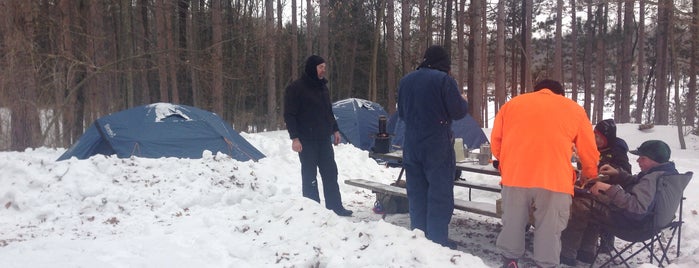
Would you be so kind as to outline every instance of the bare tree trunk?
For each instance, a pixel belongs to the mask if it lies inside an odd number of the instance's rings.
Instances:
[[[383,23],[383,17],[385,6],[384,7],[385,1],[379,0],[377,4],[376,15],[376,22],[374,31],[374,35],[372,44],[371,61],[370,67],[369,90],[369,100],[376,102],[378,93],[377,75],[378,69],[378,56],[379,44],[381,41],[381,31]]]
[[[357,39],[356,38],[349,41],[351,42],[350,47],[350,58],[349,56],[350,61],[348,65],[349,65],[349,70],[355,70],[356,67],[358,43]],[[349,79],[348,84],[348,92],[347,96],[349,96],[352,94],[352,90],[354,87],[354,79]]]
[[[266,70],[265,74],[267,79],[266,83],[267,91],[267,125],[268,129],[277,129],[277,105],[276,82],[276,62],[275,58],[276,52],[276,41],[275,43],[276,37],[274,26],[274,0],[265,0],[266,15],[265,20],[266,27],[264,28],[266,33],[266,38],[265,46],[267,51],[266,55]]]
[[[306,12],[306,23],[307,35],[306,40],[307,52],[307,56],[309,56],[314,53],[313,52],[313,45],[314,27],[314,23],[313,19],[314,15],[314,10],[312,4],[312,0],[306,0],[307,5]]]
[[[577,102],[578,98],[578,83],[577,79],[578,69],[578,46],[577,48],[578,42],[577,34],[578,36],[577,23],[577,17],[576,12],[577,8],[571,8],[571,45],[571,72],[571,82],[572,100]],[[570,0],[570,7],[576,7],[576,0]]]
[[[164,3],[164,13],[163,13],[165,20],[165,35],[167,48],[166,49],[167,67],[171,97],[171,102],[176,103],[180,103],[179,92],[178,88],[177,75],[177,61],[178,53],[175,47],[173,34],[174,30],[173,28],[172,17],[175,12],[175,7],[174,3]]]
[[[495,103],[494,108],[496,113],[498,112],[500,107],[506,102],[506,74],[505,59],[506,55],[505,48],[505,0],[499,0],[497,6],[497,15],[496,38],[495,61],[494,73],[495,73],[494,83],[495,89]]]
[[[511,76],[510,93],[512,98],[518,95],[518,85],[520,84],[518,80],[518,75],[521,76],[521,72],[516,72],[521,67],[516,64],[522,61],[518,59],[518,55],[522,55],[523,51],[520,49],[522,44],[517,42],[512,41],[510,46],[511,56],[511,65],[510,63]],[[513,23],[511,31],[513,36],[512,39],[514,40],[517,35],[517,26]],[[515,3],[512,3],[512,7],[514,10]],[[522,93],[525,89],[521,89]],[[520,35],[522,34],[520,30]]]
[[[644,103],[645,99],[643,98],[644,86],[644,82],[646,78],[645,73],[645,46],[645,0],[639,0],[639,11],[638,34],[638,40],[637,44],[638,49],[637,68],[637,80],[636,109],[634,114],[635,122],[638,123],[643,123],[642,119],[643,115],[643,111]]]
[[[481,36],[482,26],[481,22],[482,18],[481,11],[482,0],[472,0],[470,5],[471,15],[471,45],[473,59],[472,61],[472,80],[470,84],[473,88],[469,87],[468,94],[470,114],[472,114],[475,120],[482,126],[483,124],[483,118],[482,114],[483,108],[483,86],[482,79],[483,75],[482,70],[482,52],[483,46]]]
[[[33,11],[35,1],[13,0],[0,1],[0,13],[2,19],[4,54],[4,66],[3,70],[4,82],[3,88],[6,88],[11,100],[9,104],[11,111],[10,131],[11,135],[11,150],[19,151],[40,146],[42,143],[39,136],[41,132],[37,104],[37,73],[32,59],[37,56],[33,45],[35,32],[34,23],[37,15]]]
[[[562,55],[562,12],[564,4],[563,0],[557,0],[556,14],[557,14],[556,18],[555,41],[554,57],[553,70],[553,79],[558,81],[564,84],[562,72],[563,68]]]
[[[676,117],[676,123],[679,143],[682,150],[687,149],[683,131],[684,126],[682,114],[682,105],[680,99],[680,91],[678,67],[678,61],[673,60],[671,64],[671,68],[672,80],[674,84],[674,110]],[[674,31],[669,31],[668,35],[668,39],[673,41],[669,43],[669,48],[670,58],[677,58],[676,49],[676,40],[675,36]],[[671,17],[669,19],[669,24],[672,25],[675,18]]]
[[[597,6],[597,18],[598,34],[595,40],[596,46],[596,53],[595,57],[597,62],[594,68],[596,72],[595,78],[595,88],[594,109],[592,122],[596,122],[603,119],[605,82],[606,82],[606,50],[605,41],[607,29],[606,30],[607,14],[607,4],[605,3]]]
[[[134,67],[132,59],[133,49],[133,30],[131,21],[132,11],[131,0],[120,0],[120,13],[121,27],[119,33],[119,54],[120,62],[119,66],[123,74],[123,80],[122,82],[125,89],[125,103],[127,107],[131,107],[135,105],[134,79],[133,75],[134,71]]]
[[[90,62],[90,67],[88,67],[87,76],[88,81],[85,87],[84,96],[78,96],[78,103],[82,97],[85,104],[84,120],[91,122],[98,118],[103,114],[109,112],[113,107],[109,104],[109,100],[113,100],[111,93],[111,83],[109,75],[107,74],[108,56],[110,52],[110,43],[105,32],[104,11],[103,4],[100,0],[90,3],[89,10],[88,37],[88,57],[87,61]]]
[[[444,24],[444,47],[452,56],[452,28],[453,30],[452,21],[452,1],[456,1],[454,0],[445,0],[446,2],[446,6]]]
[[[175,23],[172,23],[176,29],[174,32],[175,36],[174,40],[175,44],[175,50],[173,58],[177,64],[172,68],[176,75],[174,80],[177,82],[177,91],[180,93],[179,102],[185,104],[192,104],[193,101],[191,87],[191,73],[190,69],[194,67],[187,62],[188,58],[189,42],[189,28],[188,21],[190,17],[190,9],[191,7],[190,0],[177,0],[174,10],[175,14]]]
[[[211,54],[212,66],[212,92],[211,97],[213,109],[214,112],[220,115],[224,115],[223,98],[224,100],[223,87],[223,46],[222,42],[223,34],[223,29],[222,6],[220,0],[211,0],[212,36]]]
[[[199,41],[198,35],[200,32],[200,26],[199,22],[201,14],[200,2],[197,0],[193,0],[190,10],[191,15],[187,18],[187,27],[188,33],[187,44],[188,48],[187,57],[190,66],[188,69],[190,73],[191,81],[190,88],[191,86],[192,102],[193,106],[202,106],[200,98],[201,91],[200,86],[200,77],[197,70],[200,65],[200,60],[198,56],[198,52],[201,48]],[[220,114],[218,115],[222,116],[224,115]]]
[[[474,39],[476,38],[473,32],[474,27],[473,25],[473,13],[477,11],[473,10],[473,0],[469,0],[469,6],[467,12],[469,19],[467,20],[469,23],[469,29],[467,49],[467,59],[467,67],[468,71],[465,76],[466,82],[466,93],[468,97],[469,101],[469,113],[473,115],[472,100],[474,93],[474,82],[475,80],[474,75],[474,71],[475,67],[474,60],[477,58],[474,56],[475,52],[474,43],[475,43]]]
[[[585,24],[586,34],[586,40],[584,50],[584,54],[583,65],[584,95],[584,109],[588,115],[588,116],[592,116],[591,106],[592,106],[591,98],[592,94],[592,80],[593,58],[587,55],[592,55],[595,36],[595,30],[593,24],[594,17],[592,11],[592,0],[587,0],[587,20]]]
[[[489,127],[488,124],[489,107],[488,102],[488,84],[489,78],[488,73],[488,66],[490,66],[488,54],[488,30],[487,25],[488,23],[486,13],[487,15],[487,1],[482,1],[480,6],[481,14],[485,14],[481,18],[481,63],[480,70],[481,68],[480,76],[481,86],[480,88],[483,96],[481,105],[482,107],[481,112],[481,116],[482,120],[480,126],[487,128]]]
[[[292,12],[291,17],[291,31],[292,35],[291,46],[291,59],[290,68],[291,66],[290,80],[292,80],[298,76],[298,66],[300,61],[299,59],[298,36],[298,28],[297,9],[296,5],[297,5],[296,0],[291,0],[291,8]]]
[[[142,59],[139,60],[139,65],[142,69],[140,74],[141,80],[141,103],[152,103],[150,83],[149,77],[151,66],[151,42],[150,25],[149,27],[150,18],[148,10],[148,0],[139,0],[137,9],[140,11],[141,24],[140,22],[140,31],[144,34],[141,42],[141,46],[136,46],[138,51],[143,54]]]
[[[656,82],[655,103],[654,124],[661,125],[668,125],[669,120],[668,90],[668,59],[667,55],[668,51],[668,36],[670,32],[670,23],[672,15],[673,4],[672,0],[663,0],[659,1],[658,10],[658,26],[656,42],[657,68]]]
[[[400,76],[402,76],[408,73],[412,70],[413,65],[412,48],[410,40],[411,40],[411,31],[410,27],[411,21],[411,11],[412,7],[410,1],[404,0],[406,1],[401,1],[401,45],[402,67],[402,72]]]
[[[624,5],[624,15],[623,38],[621,73],[620,106],[619,117],[615,118],[619,123],[627,123],[631,121],[630,114],[631,86],[631,73],[633,61],[633,49],[634,5],[634,1],[626,1]]]
[[[63,120],[54,120],[54,122],[62,122],[63,133],[58,132],[62,137],[60,146],[64,147],[69,145],[81,135],[83,131],[82,124],[76,120],[76,94],[71,93],[77,89],[76,70],[74,63],[72,28],[72,17],[74,16],[71,2],[67,0],[60,0],[59,5],[61,16],[61,32],[62,44],[60,45],[59,53],[61,61],[59,70],[65,73],[57,76],[64,79],[62,82],[58,80],[61,90],[56,90],[56,110]],[[56,125],[55,130],[62,129]]]
[[[278,97],[276,100],[276,114],[277,122],[275,130],[279,130],[281,126],[280,123],[284,121],[279,119],[282,114],[283,110],[282,106],[283,98],[279,98],[279,96],[283,96],[283,90],[289,81],[290,80],[282,80],[288,68],[284,65],[285,58],[289,51],[284,48],[286,42],[289,41],[284,35],[284,20],[289,19],[284,17],[284,9],[283,4],[284,0],[276,0],[277,5],[276,10],[277,15],[276,19],[275,38],[275,60],[277,63],[275,67],[276,69],[275,82],[276,94]]]
[[[456,59],[457,65],[457,72],[456,80],[462,92],[464,87],[466,76],[466,70],[464,50],[465,45],[464,30],[464,26],[466,23],[466,12],[465,10],[466,0],[459,0],[457,7],[457,55]]]
[[[328,0],[319,0],[319,23],[320,21],[319,30],[319,52],[322,57],[325,57],[326,61],[330,61],[332,65],[331,55],[329,55],[329,18],[328,20],[329,12],[329,5]]]
[[[692,22],[690,27],[691,33],[691,47],[689,77],[686,113],[686,124],[695,127],[695,128],[699,126],[695,121],[697,116],[697,107],[696,103],[697,93],[697,57],[699,57],[699,53],[696,52],[699,47],[699,33],[698,29],[699,25],[699,0],[692,0]]]
[[[429,39],[428,34],[429,34],[428,29],[428,20],[431,9],[428,5],[426,0],[418,0],[418,11],[419,9],[418,25],[417,44],[416,49],[419,53],[423,53],[426,49],[431,43],[428,39]]]
[[[394,14],[395,11],[394,0],[386,0],[386,10],[387,14],[386,19],[386,32],[387,73],[387,107],[387,111],[390,115],[396,111],[396,100],[397,96],[396,91],[397,86],[396,73],[397,66],[396,49],[395,25]]]
[[[532,25],[532,12],[533,0],[524,0],[522,10],[523,14],[522,23],[523,21],[522,30],[522,41],[523,51],[521,61],[522,74],[521,81],[522,85],[521,89],[521,93],[533,91],[532,81],[531,70],[532,45],[531,47]]]
[[[613,99],[613,118],[620,118],[621,107],[621,103],[622,77],[622,68],[624,63],[623,52],[623,33],[622,29],[623,21],[623,5],[622,0],[617,0],[617,8],[615,33],[612,35],[617,35],[621,37],[621,41],[617,38],[611,38],[610,42],[616,57],[614,57],[615,61],[610,68],[614,68],[613,72],[615,78],[615,82],[613,90],[614,94]]]
[[[167,61],[168,61],[166,53],[167,49],[167,36],[165,32],[167,31],[166,22],[167,24],[166,18],[167,14],[165,6],[165,0],[156,0],[156,6],[154,10],[156,20],[157,38],[157,46],[158,50],[157,57],[159,83],[160,97],[160,101],[165,102],[170,102],[171,100],[168,89],[168,82]]]

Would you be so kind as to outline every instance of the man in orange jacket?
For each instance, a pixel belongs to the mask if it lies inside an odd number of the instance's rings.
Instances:
[[[581,105],[564,96],[564,90],[559,82],[547,79],[539,82],[532,92],[515,97],[503,105],[496,115],[491,135],[492,154],[498,159],[502,180],[502,229],[497,240],[497,246],[502,252],[506,267],[517,267],[517,259],[523,256],[525,251],[525,229],[529,219],[529,212],[532,207],[535,227],[533,242],[533,259],[539,267],[554,267],[558,265],[561,248],[560,236],[568,221],[576,174],[571,161],[573,152],[571,148],[575,145],[582,167],[582,177],[587,178],[597,177],[597,163],[599,158],[591,123]]]

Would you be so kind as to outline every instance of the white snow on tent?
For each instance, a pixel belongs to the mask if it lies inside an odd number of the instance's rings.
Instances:
[[[147,106],[150,108],[154,108],[156,114],[155,119],[156,122],[162,122],[162,120],[173,115],[177,115],[188,121],[192,119],[178,109],[184,109],[182,106],[174,104],[168,103],[160,103],[154,103]]]
[[[350,107],[355,107],[355,109],[360,107],[363,108],[370,110],[374,110],[374,107],[372,106],[372,102],[367,100],[355,98],[347,98],[349,99],[340,100],[333,103],[334,106],[342,106],[348,104],[352,104],[350,103],[355,102],[358,104],[356,106],[352,106]]]

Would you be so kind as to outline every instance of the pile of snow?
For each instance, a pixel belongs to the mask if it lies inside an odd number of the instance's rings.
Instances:
[[[494,242],[499,226],[499,219],[457,211],[452,221],[451,237],[460,244],[456,251],[432,243],[419,231],[410,231],[407,214],[382,216],[372,212],[375,195],[369,191],[342,183],[345,179],[359,178],[389,183],[397,178],[400,170],[379,165],[367,153],[345,143],[335,147],[341,189],[346,207],[355,211],[354,217],[339,217],[321,205],[301,197],[299,157],[293,152],[286,131],[241,134],[268,157],[256,162],[238,162],[225,155],[205,152],[203,159],[147,158],[118,159],[114,157],[96,156],[86,160],[55,161],[65,150],[40,148],[17,152],[1,152],[0,158],[0,267],[329,267],[484,267],[501,265]],[[699,171],[699,142],[696,136],[686,136],[689,149],[680,151],[676,128],[660,126],[641,132],[633,124],[621,124],[618,133],[634,149],[647,139],[664,139],[672,148],[672,158],[681,172]],[[699,261],[696,253],[699,246],[699,221],[697,217],[699,185],[695,177],[686,190],[681,258],[675,260],[683,267],[694,267]],[[464,179],[496,185],[498,177],[476,174],[463,174]],[[493,202],[498,196],[493,193],[474,193],[474,201]],[[457,196],[466,199],[466,189],[456,189]],[[638,166],[633,162],[634,172],[638,172]],[[638,261],[647,261],[644,255]]]

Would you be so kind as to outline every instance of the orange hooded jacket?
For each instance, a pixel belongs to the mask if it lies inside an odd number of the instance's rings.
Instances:
[[[498,159],[502,179],[501,183],[505,186],[529,188],[542,188],[550,191],[573,194],[574,183],[576,178],[574,168],[571,162],[574,144],[577,150],[578,156],[582,164],[582,176],[588,178],[597,177],[597,165],[599,158],[591,123],[582,107],[572,100],[544,88],[538,91],[525,94],[515,97],[503,105],[496,115],[491,135],[492,154]]]

